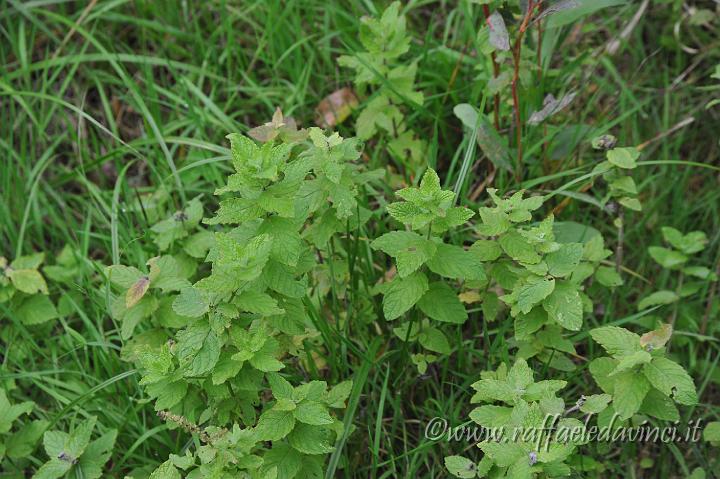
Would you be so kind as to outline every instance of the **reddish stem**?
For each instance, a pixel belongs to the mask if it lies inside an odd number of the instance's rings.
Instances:
[[[529,0],[527,11],[519,28],[513,49],[514,71],[513,78],[511,83],[516,127],[516,143],[518,154],[517,163],[516,178],[519,182],[522,177],[522,161],[523,157],[522,134],[522,122],[520,110],[520,103],[518,93],[518,87],[520,63],[520,57],[523,37],[532,17],[533,11],[542,2],[535,2],[535,0]]]
[[[499,117],[500,101],[500,96],[498,92],[494,97],[494,124],[495,128],[499,131],[500,127]],[[494,51],[491,53],[491,57],[493,66],[493,77],[496,78],[500,75],[500,67],[497,61],[496,53]],[[486,22],[487,22],[490,16],[490,10],[488,5],[484,4],[482,7]]]

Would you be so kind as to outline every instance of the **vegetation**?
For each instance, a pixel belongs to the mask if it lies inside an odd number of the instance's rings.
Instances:
[[[7,2],[0,11],[0,152],[0,452],[0,478],[383,478],[720,477],[720,210],[720,165],[717,133],[720,80],[719,7],[711,1],[463,0],[456,2],[169,2],[163,1]],[[616,431],[641,425],[678,430],[675,440],[605,441],[588,438],[593,427]],[[451,432],[476,430],[539,431],[540,437],[516,436],[507,441]],[[436,419],[449,428],[428,435]]]

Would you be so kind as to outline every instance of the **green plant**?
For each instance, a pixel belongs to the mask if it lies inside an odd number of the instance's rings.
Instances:
[[[45,432],[43,439],[44,448],[50,460],[41,466],[33,477],[37,479],[57,479],[73,472],[76,477],[84,477],[90,479],[97,479],[103,475],[103,467],[110,458],[117,434],[117,430],[110,430],[91,442],[91,437],[97,421],[96,417],[92,416],[81,422],[69,433],[53,430]]]
[[[304,135],[268,141],[260,146],[240,134],[229,135],[235,171],[215,194],[230,196],[222,200],[216,215],[203,223],[222,227],[213,232],[198,227],[203,207],[196,198],[186,208],[153,227],[157,248],[174,252],[148,260],[148,272],[117,264],[108,268],[108,277],[121,291],[113,303],[114,317],[122,321],[123,337],[129,337],[144,318],[151,318],[154,327],[136,335],[126,347],[126,356],[137,363],[143,375],[141,382],[163,420],[195,436],[195,447],[182,457],[173,456],[154,473],[153,477],[177,477],[177,469],[185,470],[188,478],[248,474],[252,477],[315,477],[322,474],[324,456],[333,450],[334,438],[342,433],[342,424],[330,414],[330,409],[342,409],[353,383],[346,381],[329,388],[326,382],[318,379],[294,386],[291,382],[301,373],[306,342],[316,342],[316,333],[307,311],[308,292],[312,289],[318,254],[336,233],[357,227],[368,218],[357,199],[366,183],[377,176],[352,163],[360,156],[359,142],[313,128]],[[211,267],[194,264],[206,255]],[[278,372],[288,371],[287,379]]]
[[[475,214],[467,208],[453,206],[455,198],[454,192],[441,189],[439,177],[433,169],[427,169],[418,187],[408,187],[395,192],[403,201],[391,203],[386,207],[389,215],[410,229],[385,233],[371,243],[373,249],[380,250],[394,258],[397,273],[390,281],[380,284],[377,289],[383,294],[383,311],[386,320],[394,320],[403,316],[414,307],[429,318],[440,323],[463,324],[469,316],[451,283],[460,281],[481,282],[485,280],[485,273],[478,258],[461,247],[443,241],[443,235],[463,225]],[[442,331],[425,320],[418,320],[418,314],[413,314],[411,320],[394,328],[394,333],[403,341],[419,342],[422,347],[434,352],[445,354],[450,352],[449,343]],[[428,363],[437,358],[433,355],[415,355],[414,360],[423,374]]]
[[[641,336],[621,327],[613,326],[604,326],[590,331],[591,336],[611,356],[596,358],[590,364],[589,369],[601,389],[613,398],[611,406],[608,410],[609,417],[616,413],[621,420],[626,420],[639,413],[670,421],[679,421],[680,415],[674,403],[691,406],[697,404],[698,396],[692,379],[682,366],[665,357],[665,347],[672,335],[672,327],[668,324],[663,324],[657,329]]]
[[[400,14],[400,2],[393,2],[383,13],[379,19],[364,16],[360,29],[360,41],[365,50],[352,56],[344,55],[338,58],[338,64],[356,70],[355,85],[363,93],[370,93],[371,97],[357,117],[356,134],[360,139],[367,140],[384,131],[389,137],[387,147],[392,156],[413,175],[424,166],[422,161],[427,146],[409,126],[402,104],[407,103],[414,107],[423,105],[423,93],[416,91],[415,82],[418,66],[417,61],[405,65],[399,58],[409,51],[411,39],[406,30],[406,17]]]
[[[642,310],[655,306],[673,304],[683,298],[694,295],[708,282],[717,281],[717,276],[713,271],[704,266],[687,264],[692,256],[702,252],[708,243],[707,235],[701,231],[695,231],[685,234],[672,227],[661,227],[663,237],[670,247],[650,246],[647,251],[656,263],[677,277],[677,286],[675,290],[664,289],[654,292],[640,300],[637,309]],[[694,281],[686,281],[687,277],[697,279]],[[673,323],[677,313],[673,313]]]

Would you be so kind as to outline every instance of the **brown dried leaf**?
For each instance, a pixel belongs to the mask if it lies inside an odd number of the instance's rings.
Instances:
[[[125,300],[127,308],[130,308],[137,304],[140,301],[147,291],[150,285],[150,278],[146,276],[143,276],[134,283],[127,291]]]
[[[359,103],[355,94],[351,88],[344,87],[326,96],[318,105],[315,110],[316,116],[315,123],[322,128],[332,128],[341,123],[350,116],[353,109],[357,107]]]

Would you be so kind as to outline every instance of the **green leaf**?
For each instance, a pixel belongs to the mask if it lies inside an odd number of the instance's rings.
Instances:
[[[482,224],[477,227],[478,233],[484,236],[496,236],[505,233],[510,228],[511,224],[510,220],[507,214],[502,211],[498,208],[491,208],[483,207],[479,209],[479,214],[481,218]]]
[[[649,382],[642,376],[630,371],[626,371],[615,376],[613,398],[613,405],[620,419],[630,419],[640,408],[644,399],[651,387]]]
[[[486,279],[485,272],[481,261],[477,255],[458,246],[441,243],[437,245],[437,251],[427,263],[428,268],[433,272],[441,276],[452,279],[479,280],[481,281]]]
[[[705,233],[701,231],[696,231],[683,235],[681,232],[674,228],[668,227],[662,227],[661,229],[664,239],[674,247],[686,254],[694,254],[704,250],[708,242],[708,239]]]
[[[568,282],[557,282],[554,289],[550,295],[543,300],[543,307],[548,313],[549,318],[555,321],[566,329],[575,331],[579,331],[582,325],[583,311],[581,299],[576,285]]]
[[[622,357],[615,368],[610,374],[611,377],[625,371],[632,369],[636,366],[648,363],[651,361],[652,357],[647,351],[641,350],[633,353],[629,355]]]
[[[295,425],[295,417],[292,411],[283,411],[272,409],[266,411],[261,415],[255,428],[256,433],[258,438],[262,440],[277,441],[287,436]]]
[[[499,243],[504,252],[513,259],[521,263],[530,264],[536,264],[540,262],[541,258],[535,250],[533,245],[527,241],[528,240],[517,232],[513,230],[504,235],[499,238]]]
[[[715,422],[711,422],[707,424],[703,432],[703,437],[705,441],[714,442],[720,442],[720,422],[716,421]]]
[[[652,246],[648,248],[649,255],[659,264],[665,268],[672,269],[678,269],[684,265],[687,261],[688,257],[677,251],[661,247]]]
[[[427,277],[418,271],[405,278],[395,277],[392,282],[388,284],[383,299],[383,308],[384,314],[387,320],[392,320],[397,318],[406,312],[421,299],[429,287]]]
[[[36,269],[7,269],[6,273],[15,288],[27,294],[35,294],[39,293],[44,294],[48,294],[48,287],[42,275]]]
[[[610,401],[612,400],[612,396],[608,394],[598,394],[585,397],[584,401],[580,408],[581,411],[587,414],[595,414],[599,413],[605,409]]]
[[[398,273],[401,278],[405,278],[414,272],[434,255],[436,251],[436,246],[434,242],[430,241],[415,233],[406,231],[395,231],[383,235],[375,240],[371,244],[371,248],[381,250],[392,257],[396,258]]]
[[[502,250],[500,246],[496,241],[488,240],[478,240],[470,247],[469,252],[477,257],[481,261],[494,261],[502,255]]]
[[[17,316],[24,325],[35,325],[44,323],[58,317],[58,312],[51,300],[46,295],[33,295],[24,300],[15,312]]]
[[[460,456],[448,456],[444,458],[445,466],[453,477],[469,479],[476,477],[477,469],[475,463],[464,457]]]
[[[644,377],[656,388],[661,391],[664,395],[673,397],[677,403],[687,405],[693,405],[697,404],[698,398],[695,386],[692,379],[686,371],[681,366],[669,359],[662,357],[655,357],[649,364],[645,364],[643,368]]]
[[[302,423],[313,425],[325,425],[332,424],[333,420],[328,411],[327,407],[323,404],[317,401],[304,400],[306,401],[301,402],[294,411],[295,418]]]
[[[516,304],[517,308],[523,313],[527,314],[536,305],[540,303],[554,291],[556,282],[555,279],[549,279],[542,277],[531,277],[528,282],[521,286],[516,291],[516,295],[517,299]]]
[[[616,287],[622,285],[623,281],[621,277],[614,268],[604,266],[600,266],[595,273],[595,277],[600,284],[607,287]]]
[[[623,148],[615,148],[607,151],[607,160],[614,165],[626,169],[634,169],[637,165],[636,161],[639,157],[640,153],[636,148],[630,147],[625,147]]]
[[[639,412],[642,414],[647,414],[662,420],[671,421],[679,421],[680,417],[679,412],[672,399],[662,394],[659,390],[652,388],[648,393],[645,398]]]
[[[277,302],[274,298],[267,294],[251,290],[241,292],[234,298],[234,304],[243,311],[245,311],[265,316],[269,316],[282,314],[286,311],[279,307]]]
[[[149,478],[150,479],[181,479],[182,476],[169,459],[163,463],[157,468],[153,471]]]
[[[641,300],[638,304],[638,310],[643,310],[653,306],[660,305],[664,305],[673,303],[679,300],[679,296],[676,292],[668,290],[663,290],[652,293]]]
[[[189,317],[199,317],[208,312],[209,307],[204,296],[201,291],[193,287],[188,287],[181,290],[180,293],[173,302],[173,309],[178,315]]]
[[[34,403],[30,401],[14,405],[11,405],[6,395],[5,390],[0,388],[0,433],[6,433],[10,431],[13,422],[19,417],[24,414],[29,414],[32,410],[34,406]]]
[[[512,418],[513,409],[508,407],[489,405],[483,405],[472,410],[469,415],[470,419],[479,425],[488,428],[493,428],[506,426]]]
[[[452,288],[445,283],[441,282],[435,282],[430,284],[426,292],[421,298],[417,304],[421,311],[431,318],[438,321],[458,324],[462,324],[467,320],[468,316],[465,308]]]
[[[439,329],[430,327],[432,328],[427,328],[420,332],[418,336],[418,341],[425,349],[442,354],[450,354],[451,348],[447,338]]]
[[[633,354],[641,349],[640,342],[640,336],[623,328],[615,326],[606,326],[590,330],[591,337],[604,348],[607,353],[613,356],[625,356]]]
[[[288,436],[288,441],[292,447],[301,453],[312,455],[327,454],[335,450],[331,443],[333,436],[332,431],[327,428],[320,427],[299,423]]]
[[[106,274],[111,283],[124,289],[130,289],[138,280],[144,276],[142,272],[136,268],[122,265],[113,265],[106,268]]]
[[[32,453],[40,439],[50,423],[44,420],[37,420],[25,424],[16,432],[9,437],[6,442],[6,456],[12,459],[20,459],[30,455]]]
[[[568,276],[575,270],[583,256],[584,248],[581,243],[568,243],[560,245],[559,249],[546,255],[544,259],[548,267],[548,273],[555,277],[564,277]]]

